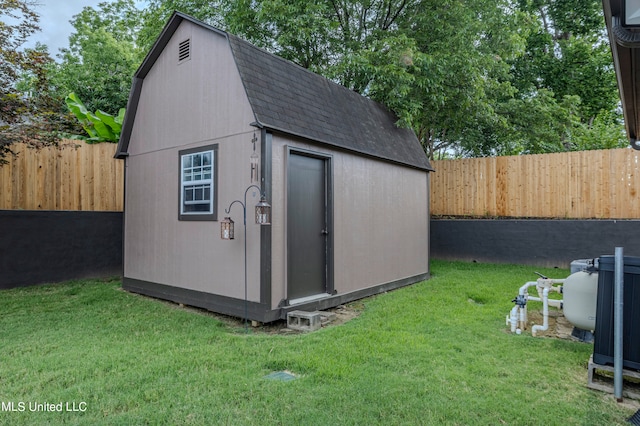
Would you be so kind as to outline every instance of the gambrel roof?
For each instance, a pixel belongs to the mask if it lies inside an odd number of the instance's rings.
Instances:
[[[291,62],[269,53],[233,35],[215,28],[182,13],[174,12],[157,41],[135,75],[116,157],[121,158],[126,156],[143,80],[181,22],[186,20],[227,38],[255,118],[253,125],[304,138],[318,143],[425,170],[433,170],[413,130],[396,127],[397,117],[382,105]]]

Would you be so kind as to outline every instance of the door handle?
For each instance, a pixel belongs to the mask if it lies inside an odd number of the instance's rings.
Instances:
[[[321,232],[321,234],[326,235],[330,234],[329,233],[326,229],[323,229]]]

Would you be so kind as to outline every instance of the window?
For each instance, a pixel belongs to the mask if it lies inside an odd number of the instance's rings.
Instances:
[[[180,199],[179,220],[216,220],[216,200],[217,196],[216,181],[217,145],[180,151]]]

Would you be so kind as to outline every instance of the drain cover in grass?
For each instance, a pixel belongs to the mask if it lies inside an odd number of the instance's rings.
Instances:
[[[289,381],[297,379],[296,375],[290,372],[286,371],[280,371],[278,372],[274,372],[264,377],[264,378],[269,380],[284,381]]]

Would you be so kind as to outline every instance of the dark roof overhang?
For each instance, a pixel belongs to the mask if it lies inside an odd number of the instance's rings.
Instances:
[[[640,129],[640,74],[638,70],[640,66],[640,28],[627,28],[622,25],[623,0],[603,0],[603,8],[613,59],[623,111],[627,136],[633,148],[640,149],[639,133]]]

